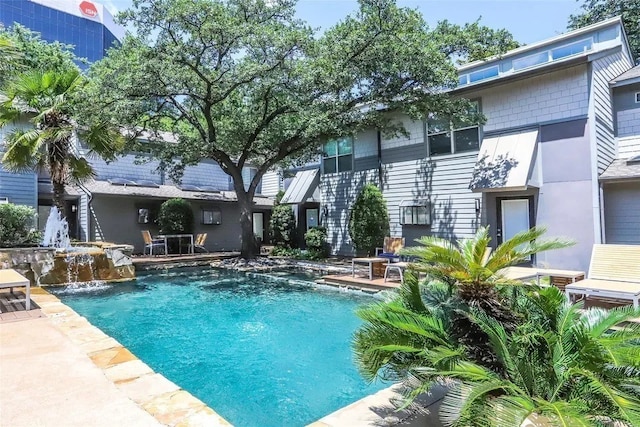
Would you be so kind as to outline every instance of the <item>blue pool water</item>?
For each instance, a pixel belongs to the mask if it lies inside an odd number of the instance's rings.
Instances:
[[[359,376],[352,359],[351,346],[352,335],[361,323],[353,312],[359,305],[373,301],[371,296],[319,288],[300,281],[264,276],[207,270],[169,275],[151,274],[139,277],[137,281],[91,289],[62,288],[54,291],[64,302],[105,332],[118,340],[151,367],[206,403],[222,416],[238,427],[303,426],[386,386],[382,383],[368,384]]]

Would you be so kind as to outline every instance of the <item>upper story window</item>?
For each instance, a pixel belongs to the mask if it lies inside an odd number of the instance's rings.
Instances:
[[[353,170],[353,142],[351,138],[346,137],[335,140],[331,140],[324,144],[323,150],[322,167],[323,173],[326,174],[349,171]]]
[[[451,119],[432,114],[427,122],[427,137],[429,152],[429,156],[457,153],[478,150],[480,145],[480,132],[479,125],[475,123],[468,117],[463,117]],[[472,114],[479,112],[479,105],[476,100],[473,104]]]
[[[636,103],[640,103],[640,92],[636,92],[635,95],[635,101]]]

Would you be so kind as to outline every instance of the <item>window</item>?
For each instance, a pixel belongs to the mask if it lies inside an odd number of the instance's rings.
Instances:
[[[543,51],[545,52],[538,53],[524,57],[519,59],[513,60],[513,67],[514,71],[523,69],[537,65],[545,63],[549,61],[549,55],[548,51]]]
[[[491,78],[499,76],[499,70],[498,66],[494,66],[473,72],[469,74],[469,82],[471,83]]]
[[[328,141],[324,146],[322,163],[323,167],[323,173],[328,174],[348,171],[352,171],[352,142],[351,138],[343,138],[341,139]]]
[[[418,200],[406,201],[408,202],[403,201],[400,205],[400,225],[431,225],[431,215],[429,203],[426,201]]]
[[[138,209],[137,218],[137,222],[140,224],[147,224],[151,222],[151,216],[150,209],[148,208],[140,208]]]
[[[635,101],[636,103],[640,103],[640,92],[636,92],[635,95]]]
[[[202,224],[207,225],[221,225],[221,212],[219,209],[211,208],[202,209]]]
[[[553,60],[555,60],[567,57],[584,52],[589,51],[592,47],[592,39],[588,39],[554,49],[551,52],[551,56]]]
[[[429,151],[430,156],[447,154],[464,152],[478,150],[480,144],[479,126],[473,122],[473,117],[478,111],[478,102],[474,102],[468,117],[457,118],[453,120],[446,118],[439,117],[435,114],[431,114],[427,124],[427,135]]]

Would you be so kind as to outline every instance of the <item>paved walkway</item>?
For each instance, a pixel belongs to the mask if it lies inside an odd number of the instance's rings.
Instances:
[[[118,390],[84,352],[71,342],[69,338],[56,328],[48,318],[0,324],[0,425],[7,426],[106,426],[162,426],[157,420]]]

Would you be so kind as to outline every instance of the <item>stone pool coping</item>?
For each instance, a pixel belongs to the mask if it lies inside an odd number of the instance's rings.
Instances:
[[[194,427],[198,426],[227,427],[232,425],[204,403],[160,374],[155,372],[116,340],[103,332],[43,288],[32,288],[31,297],[55,326],[69,338],[76,346],[80,348],[103,373],[120,391],[163,425],[179,427]]]

